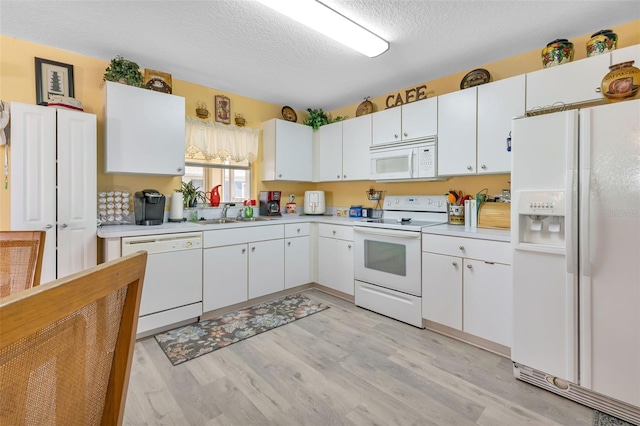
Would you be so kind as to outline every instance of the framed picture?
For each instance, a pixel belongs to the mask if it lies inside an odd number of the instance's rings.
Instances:
[[[35,57],[36,88],[36,104],[47,106],[51,96],[57,96],[74,97],[73,65],[52,61]]]
[[[230,100],[228,97],[221,95],[215,95],[215,118],[217,122],[221,122],[225,124],[229,124],[231,115],[230,112]]]
[[[172,94],[172,78],[171,74],[166,73],[149,69],[145,69],[144,76],[144,86],[148,89],[165,93]]]

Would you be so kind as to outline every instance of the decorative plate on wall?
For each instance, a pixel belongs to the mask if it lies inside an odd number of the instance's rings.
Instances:
[[[373,105],[371,101],[369,101],[369,97],[366,97],[364,101],[357,107],[356,112],[356,117],[369,114],[373,112]]]
[[[490,73],[485,69],[475,69],[464,76],[460,84],[460,89],[464,89],[476,86],[490,82]]]
[[[297,122],[297,115],[295,111],[290,107],[285,105],[282,109],[282,115],[285,120],[293,122]]]

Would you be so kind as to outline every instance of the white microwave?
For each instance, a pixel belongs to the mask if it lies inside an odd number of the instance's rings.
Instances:
[[[402,143],[397,143],[386,145],[381,145],[370,148],[370,180],[396,180],[425,179],[436,178],[437,174],[437,165],[436,144],[435,137],[418,142]]]

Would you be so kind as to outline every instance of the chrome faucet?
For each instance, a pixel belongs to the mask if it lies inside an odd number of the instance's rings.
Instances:
[[[223,203],[222,218],[226,218],[228,209],[231,206],[235,206],[235,203]]]

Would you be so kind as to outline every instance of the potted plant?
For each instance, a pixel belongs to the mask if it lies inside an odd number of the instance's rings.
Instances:
[[[185,208],[192,208],[195,202],[200,202],[204,203],[206,200],[205,193],[194,185],[192,181],[186,182],[183,181],[181,184],[181,188],[175,191],[183,194],[183,202]]]
[[[103,81],[111,81],[118,82],[137,87],[141,87],[143,83],[143,76],[139,69],[139,67],[137,63],[127,60],[119,55],[112,59],[109,66],[105,69],[105,73],[103,77]]]
[[[347,116],[337,116],[336,118],[330,119],[327,115],[322,108],[318,109],[312,109],[308,108],[309,116],[305,119],[304,124],[310,126],[312,126],[314,130],[317,130],[320,126],[336,122],[343,120],[347,118]]]

